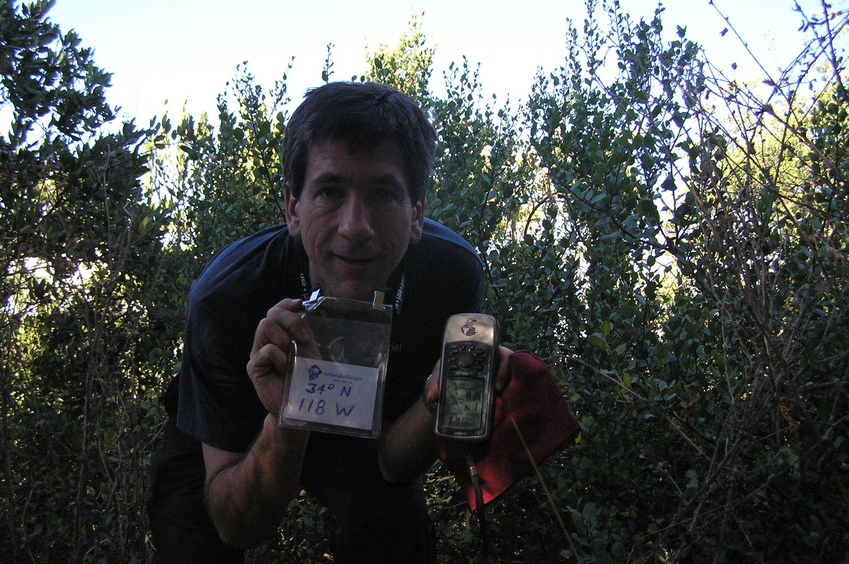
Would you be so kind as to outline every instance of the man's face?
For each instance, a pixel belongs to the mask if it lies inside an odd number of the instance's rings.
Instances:
[[[375,290],[384,286],[410,244],[418,241],[422,235],[424,199],[411,203],[401,149],[393,142],[382,142],[372,151],[351,154],[347,142],[329,141],[314,145],[310,150],[301,198],[294,198],[289,185],[285,187],[287,220],[291,234],[301,237],[309,258],[311,282],[320,284],[324,295],[370,301]]]

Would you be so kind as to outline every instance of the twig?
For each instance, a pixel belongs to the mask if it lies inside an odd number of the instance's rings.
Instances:
[[[583,562],[578,552],[571,535],[565,525],[553,500],[553,498],[542,476],[531,452],[514,418],[510,416],[510,420],[513,425],[526,452],[543,489],[553,513],[559,524],[564,536],[568,543],[572,552],[579,563]]]

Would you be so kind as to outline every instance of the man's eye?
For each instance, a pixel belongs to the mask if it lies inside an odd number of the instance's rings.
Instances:
[[[342,198],[343,194],[342,190],[334,187],[326,187],[319,190],[317,194],[317,198],[327,201],[335,201]]]
[[[384,189],[382,188],[371,191],[370,198],[374,204],[388,204],[393,202],[397,199],[397,195],[395,191],[388,188]]]

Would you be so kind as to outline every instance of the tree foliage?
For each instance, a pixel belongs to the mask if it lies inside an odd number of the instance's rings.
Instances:
[[[429,215],[462,234],[480,252],[487,278],[487,309],[501,320],[505,343],[543,355],[583,425],[580,439],[488,508],[491,562],[748,561],[841,561],[849,551],[847,517],[849,332],[847,328],[849,156],[845,51],[847,12],[824,5],[825,14],[798,13],[808,41],[799,57],[758,85],[745,85],[723,75],[681,28],[665,29],[660,6],[650,19],[633,20],[614,2],[589,1],[582,26],[568,25],[563,66],[540,72],[523,103],[485,98],[476,65],[463,58],[445,69],[439,95],[432,84],[434,51],[417,15],[395,45],[369,52],[361,80],[383,81],[410,94],[430,113],[438,135],[437,164],[428,199]],[[155,400],[177,368],[186,293],[203,266],[223,245],[284,218],[279,152],[289,111],[286,70],[269,90],[258,85],[245,62],[218,99],[218,116],[162,116],[142,130],[129,123],[117,125],[104,96],[109,80],[73,32],[64,34],[45,17],[51,3],[0,1],[0,101],[10,129],[0,137],[0,202],[3,317],[0,322],[2,436],[0,552],[13,561],[142,561],[150,557],[144,512],[147,460],[164,415]],[[442,562],[477,561],[479,533],[453,481],[438,464],[428,475],[427,489]],[[305,497],[294,500],[279,539],[249,554],[253,561],[323,562],[332,521],[321,506]],[[323,80],[333,74],[329,48]]]
[[[397,45],[393,47],[383,44],[375,51],[367,55],[367,68],[361,77],[362,80],[382,83],[398,90],[421,102],[427,99],[432,72],[435,49],[429,42],[423,30],[422,16],[414,15],[399,40]]]
[[[0,302],[0,432],[2,436],[2,479],[0,552],[13,561],[80,561],[109,555],[125,560],[144,553],[145,521],[135,518],[145,496],[144,460],[155,422],[152,402],[160,381],[153,376],[161,367],[161,351],[172,348],[162,336],[172,330],[163,327],[154,306],[155,289],[161,281],[158,265],[161,249],[159,213],[144,203],[142,179],[147,159],[141,147],[148,133],[127,122],[111,134],[102,130],[115,114],[103,98],[110,76],[93,64],[91,53],[73,32],[63,34],[45,16],[51,2],[36,2],[18,7],[8,0],[0,1],[0,68],[4,69],[0,99],[4,116],[9,116],[8,131],[0,135],[0,216],[2,223]]]

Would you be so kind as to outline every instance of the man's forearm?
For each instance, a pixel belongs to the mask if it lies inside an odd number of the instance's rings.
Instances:
[[[221,463],[206,445],[204,453],[207,466],[206,499],[208,510],[219,534],[224,542],[244,548],[251,548],[266,540],[279,524],[291,499],[298,493],[301,468],[309,432],[276,427],[275,417],[268,415],[264,422],[263,429],[249,451],[239,460],[234,463]]]
[[[391,482],[400,482],[417,478],[430,468],[436,457],[436,444],[433,431],[435,422],[434,415],[428,411],[421,402],[417,402],[392,423],[382,436],[379,453],[379,463],[384,479]]]

